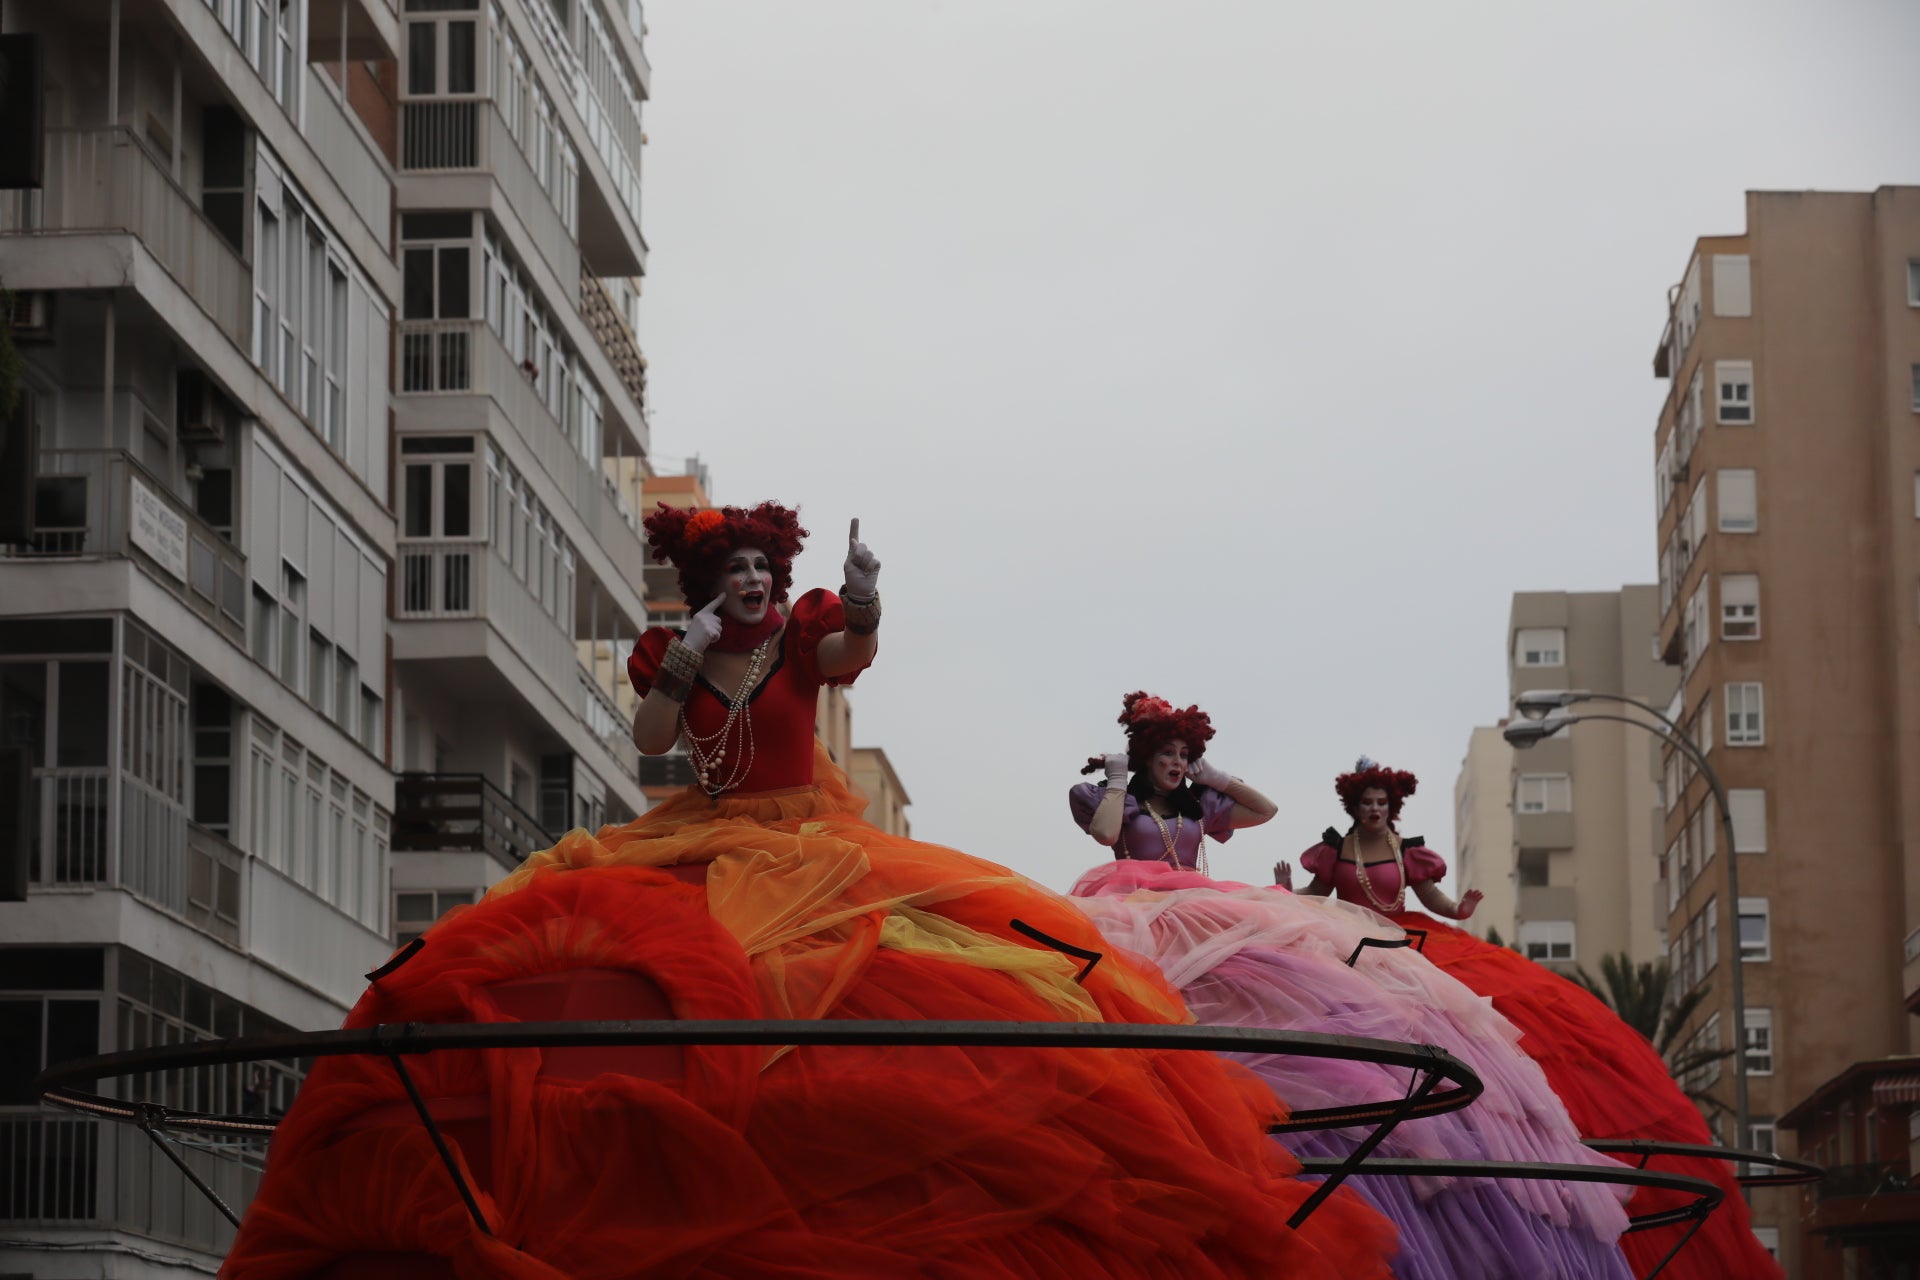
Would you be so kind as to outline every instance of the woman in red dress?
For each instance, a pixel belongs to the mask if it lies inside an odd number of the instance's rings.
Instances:
[[[1671,1077],[1652,1045],[1586,989],[1509,949],[1493,945],[1436,918],[1466,920],[1482,896],[1471,890],[1456,904],[1437,888],[1446,863],[1417,837],[1401,838],[1396,828],[1404,801],[1416,792],[1417,778],[1411,773],[1385,768],[1363,757],[1353,771],[1337,776],[1334,789],[1353,823],[1344,835],[1332,827],[1299,860],[1313,878],[1301,893],[1333,895],[1384,914],[1407,930],[1425,930],[1424,956],[1492,1004],[1522,1031],[1521,1048],[1537,1061],[1585,1139],[1635,1138],[1689,1144],[1715,1142],[1700,1113]],[[1718,1182],[1727,1194],[1722,1204],[1660,1275],[1683,1280],[1780,1277],[1781,1270],[1751,1232],[1749,1213],[1726,1162],[1667,1158],[1656,1167]],[[1675,1228],[1626,1235],[1621,1242],[1637,1273],[1645,1274],[1671,1246]],[[1661,1193],[1642,1191],[1629,1206],[1635,1214],[1674,1203]],[[1284,861],[1275,866],[1276,884],[1293,888],[1291,868]],[[1433,915],[1407,909],[1408,888]]]
[[[264,1181],[226,1266],[228,1276],[693,1277],[1383,1277],[1394,1245],[1391,1225],[1343,1189],[1296,1232],[1285,1221],[1313,1189],[1265,1132],[1281,1105],[1251,1074],[1208,1053],[1012,1049],[687,1047],[437,1052],[410,1066],[475,1188],[490,1230],[473,1223],[387,1063],[361,1058],[323,1059],[276,1136]],[[877,653],[879,563],[852,532],[842,594],[812,590],[781,611],[803,534],[794,512],[767,503],[750,509],[658,510],[645,522],[656,556],[677,566],[691,616],[683,634],[656,628],[639,639],[628,669],[642,700],[633,737],[650,754],[686,743],[697,783],[626,826],[572,832],[498,883],[482,903],[442,918],[414,957],[374,983],[348,1024],[586,1019],[904,1019],[1183,1023],[1185,1007],[1157,976],[1112,954],[1081,981],[1080,963],[1011,927],[1017,919],[1078,948],[1108,951],[1092,924],[1064,900],[985,860],[883,833],[861,818],[865,803],[813,739],[818,690],[855,679]]]

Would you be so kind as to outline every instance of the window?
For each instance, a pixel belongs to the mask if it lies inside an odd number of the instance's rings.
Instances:
[[[278,616],[278,604],[271,595],[256,584],[252,590],[253,608],[250,639],[252,656],[260,664],[271,669],[274,664],[274,656],[277,650],[275,639],[275,628]]]
[[[1561,628],[1519,629],[1515,636],[1514,649],[1515,664],[1524,667],[1555,667],[1564,665],[1565,631]]]
[[[1757,495],[1756,472],[1751,469],[1724,469],[1716,472],[1718,527],[1722,532],[1757,532]]]
[[[1523,774],[1518,777],[1516,788],[1515,810],[1519,813],[1569,812],[1571,808],[1571,778],[1566,774],[1532,775]]]
[[[1749,1120],[1749,1137],[1746,1149],[1768,1155],[1777,1154],[1776,1126],[1773,1119],[1756,1119]],[[1762,1174],[1770,1171],[1768,1166],[1757,1163],[1745,1166],[1743,1174]],[[1771,1074],[1771,1065],[1764,1073],[1749,1065],[1749,1074]],[[1752,1026],[1752,1016],[1755,1011],[1750,1010],[1748,1014],[1750,1034]],[[1751,1064],[1751,1049],[1748,1057]]]
[[[1916,412],[1920,412],[1920,364],[1915,364],[1910,368],[1911,386],[1911,407]]]
[[[1550,852],[1543,849],[1521,849],[1516,851],[1516,877],[1518,886],[1524,888],[1549,886],[1550,880]]]
[[[254,359],[272,381],[278,381],[278,355],[276,317],[279,309],[281,253],[279,216],[263,203],[258,208],[255,253],[255,296]]]
[[[1728,800],[1737,852],[1743,854],[1758,854],[1767,852],[1767,832],[1765,791],[1757,789],[1737,789],[1729,791]]]
[[[1729,746],[1755,746],[1764,744],[1763,685],[1757,682],[1729,683],[1725,688],[1727,723],[1726,740]]]
[[[382,753],[385,728],[382,716],[382,698],[372,690],[363,685],[360,690],[361,706],[360,743],[371,753],[379,757]]]
[[[1695,590],[1689,597],[1682,611],[1682,651],[1684,671],[1691,672],[1711,640],[1710,613],[1711,584],[1708,575],[1703,574]]]
[[[1751,316],[1751,266],[1749,256],[1742,255],[1713,255],[1712,260],[1713,290],[1713,308],[1715,316],[1734,317]]]
[[[332,718],[350,737],[359,738],[354,717],[357,712],[360,688],[357,663],[342,650],[336,650],[336,664]]]
[[[1530,959],[1538,961],[1571,962],[1576,958],[1575,943],[1575,923],[1571,921],[1528,921],[1519,925],[1518,940],[1525,955]]]
[[[1754,1226],[1752,1229],[1757,1241],[1770,1255],[1776,1261],[1780,1260],[1780,1233],[1778,1227]]]
[[[308,675],[307,696],[309,704],[324,714],[328,713],[331,701],[332,647],[319,632],[310,630],[308,634]]]
[[[1760,595],[1758,576],[1753,574],[1724,575],[1720,580],[1721,634],[1724,640],[1754,640],[1760,637],[1759,606]]]
[[[408,247],[403,252],[403,318],[408,320],[465,319],[470,315],[470,277],[471,248],[465,245],[445,245],[434,247]]]
[[[1751,424],[1754,420],[1753,385],[1753,368],[1750,361],[1722,361],[1715,364],[1718,393],[1717,422],[1721,424]]]
[[[393,923],[396,946],[404,946],[422,935],[442,915],[455,906],[470,904],[475,900],[472,891],[432,891],[402,892],[394,894]]]
[[[1770,919],[1769,900],[1763,897],[1752,898],[1742,897],[1739,901],[1739,937],[1742,962],[1761,962],[1770,960]],[[1752,1025],[1752,1010],[1748,1014],[1750,1028]]]
[[[306,592],[305,577],[283,560],[282,571],[279,671],[282,680],[297,690],[300,686],[301,640],[306,630],[304,623]]]
[[[1908,261],[1908,297],[1910,306],[1920,307],[1920,261]]]

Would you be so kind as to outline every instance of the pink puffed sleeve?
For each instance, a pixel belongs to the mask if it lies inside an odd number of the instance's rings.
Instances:
[[[1423,844],[1402,849],[1408,885],[1426,882],[1437,882],[1445,876],[1446,864],[1442,857]]]
[[[821,673],[818,664],[818,650],[822,641],[845,628],[844,609],[837,594],[823,589],[814,589],[792,602],[787,624],[788,659],[798,664],[800,671],[811,683],[838,686],[852,685],[860,672],[829,678]]]
[[[1335,850],[1323,842],[1311,847],[1300,856],[1300,865],[1317,878],[1332,884],[1335,880],[1338,855]]]

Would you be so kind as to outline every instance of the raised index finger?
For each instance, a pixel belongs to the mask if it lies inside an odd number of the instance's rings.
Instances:
[[[859,542],[860,523],[860,519],[856,517],[851,519],[849,534],[849,540],[850,544]]]

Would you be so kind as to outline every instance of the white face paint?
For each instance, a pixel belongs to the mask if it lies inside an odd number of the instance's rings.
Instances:
[[[741,624],[752,625],[762,621],[771,605],[774,575],[767,554],[755,548],[742,548],[732,553],[723,567],[720,580],[721,612],[724,617]]]
[[[1188,773],[1189,759],[1188,748],[1183,739],[1173,739],[1162,746],[1151,759],[1148,766],[1151,781],[1156,791],[1169,792],[1177,789]]]

